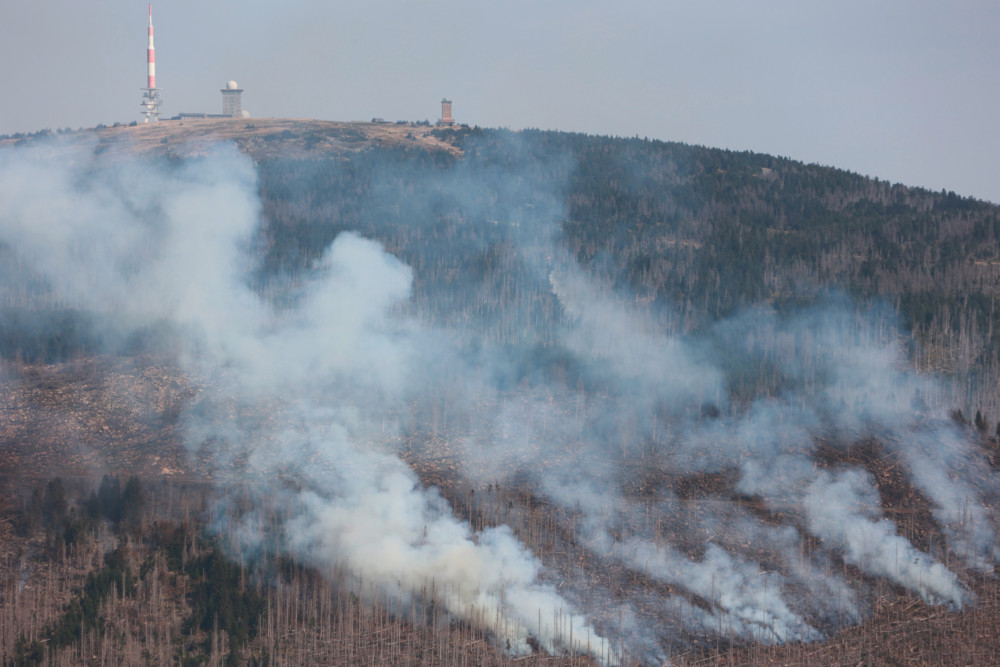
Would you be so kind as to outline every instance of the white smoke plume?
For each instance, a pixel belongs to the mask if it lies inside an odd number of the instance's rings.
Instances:
[[[882,493],[871,473],[846,455],[855,442],[870,440],[897,459],[928,505],[950,549],[972,569],[990,571],[999,558],[993,513],[983,502],[996,491],[995,476],[958,427],[918,406],[937,381],[908,371],[900,337],[891,320],[837,300],[790,317],[763,309],[722,321],[698,337],[680,335],[663,324],[669,319],[575,263],[558,238],[563,204],[549,179],[536,178],[516,141],[501,163],[477,168],[470,158],[434,176],[417,171],[409,207],[390,207],[400,225],[425,225],[442,200],[457,202],[464,224],[485,224],[482,246],[432,248],[439,255],[488,252],[490,238],[503,241],[498,280],[420,292],[421,257],[405,263],[374,239],[350,232],[339,234],[309,270],[276,288],[277,299],[252,288],[261,215],[254,165],[225,146],[206,158],[166,166],[56,150],[0,152],[0,239],[20,268],[4,290],[35,290],[37,299],[102,314],[118,329],[162,328],[182,363],[205,389],[183,417],[190,446],[213,454],[220,482],[242,481],[267,491],[288,515],[282,548],[317,567],[352,571],[363,597],[371,586],[403,605],[431,588],[452,615],[486,626],[519,652],[529,651],[533,638],[551,652],[570,649],[610,661],[626,645],[649,662],[661,662],[671,645],[705,634],[764,642],[813,641],[867,616],[871,579],[888,580],[929,602],[959,608],[974,601],[962,571],[945,568],[938,550],[917,548],[882,510]],[[424,486],[402,455],[422,456],[432,430],[452,439],[464,480],[478,490],[471,510],[496,508],[491,525],[475,530],[441,492]],[[528,509],[480,492],[501,482],[524,491],[558,518],[557,545],[544,567],[527,546]],[[736,398],[728,382],[762,360],[786,381],[780,392]],[[637,604],[594,572],[621,571],[642,582],[646,610],[671,620],[663,627],[634,610]],[[245,543],[266,539],[248,519],[241,535]],[[691,479],[704,485],[694,497],[684,489]],[[389,197],[388,187],[376,183],[372,197]],[[432,428],[421,411],[442,414]],[[843,565],[863,575],[847,578]]]
[[[955,574],[949,571],[939,562],[934,562],[898,534],[892,522],[879,518],[877,512],[878,500],[872,487],[862,472],[849,470],[837,475],[824,472],[810,483],[803,498],[809,529],[832,547],[842,549],[846,562],[860,566],[863,570],[877,576],[885,576],[918,593],[928,602],[949,604],[957,608],[962,606],[968,595],[962,588]]]
[[[373,242],[350,234],[339,236],[289,308],[279,308],[257,297],[248,284],[253,236],[260,222],[254,195],[255,177],[248,159],[222,147],[218,153],[176,169],[129,163],[87,163],[86,156],[0,154],[0,239],[43,280],[54,297],[137,325],[155,323],[175,329],[183,340],[182,363],[210,389],[201,414],[188,414],[189,435],[197,448],[210,433],[221,465],[236,452],[247,453],[246,478],[260,482],[286,470],[310,485],[292,500],[299,513],[286,527],[291,552],[321,567],[345,566],[389,596],[407,597],[434,582],[448,612],[505,635],[513,651],[529,651],[529,635],[551,652],[567,648],[603,657],[611,653],[605,642],[550,585],[540,582],[540,564],[504,526],[475,533],[454,515],[435,491],[421,488],[415,476],[395,454],[372,439],[374,411],[396,409],[412,387],[409,372],[420,331],[391,313],[410,296],[411,271]],[[272,426],[262,433],[226,418],[224,404],[250,405],[272,400]]]

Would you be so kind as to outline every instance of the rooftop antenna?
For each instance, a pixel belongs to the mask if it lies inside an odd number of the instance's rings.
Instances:
[[[145,118],[144,122],[159,121],[159,109],[161,101],[159,90],[156,86],[155,77],[155,53],[151,3],[149,7],[148,32],[147,61],[147,87],[143,89],[143,99],[141,104]]]

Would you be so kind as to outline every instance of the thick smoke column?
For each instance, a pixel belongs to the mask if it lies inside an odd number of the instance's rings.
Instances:
[[[339,236],[288,308],[266,303],[249,288],[254,236],[259,224],[254,173],[247,159],[221,147],[218,153],[180,167],[159,169],[126,163],[85,162],[87,157],[11,152],[0,155],[0,238],[46,287],[52,298],[105,314],[125,327],[161,326],[181,337],[181,361],[210,391],[186,418],[193,448],[213,440],[221,475],[237,452],[248,456],[243,478],[265,485],[279,471],[290,471],[304,488],[288,501],[298,516],[286,526],[288,549],[324,569],[340,565],[400,601],[433,583],[448,612],[506,635],[513,650],[527,652],[531,635],[550,651],[572,646],[575,651],[608,656],[609,647],[552,587],[539,582],[540,564],[504,526],[474,533],[434,491],[421,488],[415,475],[391,450],[378,445],[372,420],[379,411],[398,408],[412,389],[410,373],[422,334],[417,326],[394,317],[390,313],[410,297],[411,271],[374,242],[349,234]],[[262,432],[225,418],[225,405],[252,406],[270,400],[276,425]]]

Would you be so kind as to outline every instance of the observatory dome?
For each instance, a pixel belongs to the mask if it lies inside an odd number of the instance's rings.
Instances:
[[[233,80],[229,80],[226,86],[227,90],[234,90],[238,89],[237,81]]]

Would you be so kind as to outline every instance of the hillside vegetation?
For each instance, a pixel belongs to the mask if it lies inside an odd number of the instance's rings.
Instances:
[[[1000,207],[947,192],[937,193],[772,156],[644,140],[586,136],[552,131],[434,130],[434,136],[461,149],[461,155],[397,148],[297,160],[262,160],[259,165],[266,224],[266,272],[293,271],[309,266],[340,231],[355,230],[382,241],[414,268],[421,294],[431,308],[440,308],[440,292],[465,291],[465,302],[449,301],[445,318],[491,306],[474,303],[484,295],[474,287],[499,280],[524,282],[501,290],[523,290],[544,301],[548,285],[527,284],[538,272],[520,272],[509,248],[527,236],[541,249],[552,234],[588,271],[652,307],[674,331],[696,332],[729,315],[764,303],[780,310],[804,306],[826,291],[839,290],[862,302],[881,302],[900,313],[899,325],[919,342],[911,360],[919,369],[982,378],[981,392],[954,397],[956,407],[1000,412],[995,389],[1000,333],[993,325],[1000,292]]]
[[[777,157],[640,139],[416,124],[257,119],[179,121],[0,138],[0,665],[150,664],[764,664],[988,664],[1000,661],[999,513],[1000,423],[1000,206]]]

